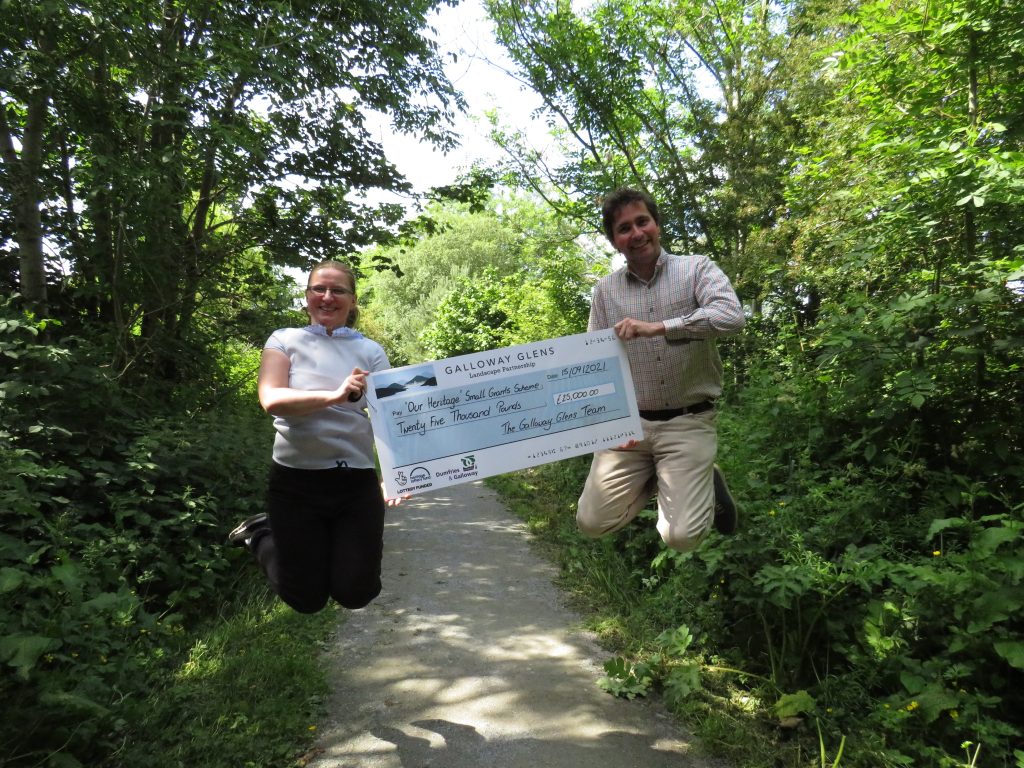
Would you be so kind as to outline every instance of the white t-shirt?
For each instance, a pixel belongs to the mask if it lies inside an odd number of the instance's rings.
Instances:
[[[301,416],[274,417],[274,426],[277,431],[273,448],[273,461],[285,466],[301,469],[322,469],[339,467],[374,468],[373,438],[364,398],[356,402],[345,402]],[[332,390],[337,388],[356,367],[372,372],[391,368],[386,353],[380,345],[349,328],[336,329],[330,337],[322,326],[314,325],[303,328],[286,328],[275,331],[266,342],[265,348],[279,350],[290,359],[289,386],[296,389],[317,390]]]

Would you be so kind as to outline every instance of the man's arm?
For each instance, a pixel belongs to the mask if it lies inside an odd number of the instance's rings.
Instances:
[[[706,339],[738,332],[745,325],[745,317],[742,306],[728,277],[712,260],[700,256],[701,261],[697,270],[695,292],[698,309],[686,316],[664,320],[664,335],[671,341]]]

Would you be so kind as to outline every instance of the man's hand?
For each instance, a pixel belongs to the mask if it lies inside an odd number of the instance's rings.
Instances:
[[[632,318],[626,318],[615,324],[614,329],[616,334],[620,339],[625,340],[641,337],[646,338],[665,335],[666,331],[665,326],[663,322],[647,322],[636,320]]]

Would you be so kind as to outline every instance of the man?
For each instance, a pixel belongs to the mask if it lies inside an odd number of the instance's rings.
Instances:
[[[680,551],[692,550],[704,539],[713,524],[722,534],[735,532],[738,512],[715,460],[717,447],[715,401],[722,392],[722,365],[713,339],[741,330],[746,318],[729,278],[707,257],[696,255],[677,256],[666,253],[660,245],[660,220],[657,205],[647,192],[620,188],[606,199],[602,209],[604,232],[614,247],[625,256],[626,266],[599,281],[594,288],[588,330],[612,328],[626,344],[645,438],[596,453],[578,505],[577,522],[583,534],[595,537],[623,528],[641,511],[656,489],[658,498],[658,530],[667,547]]]

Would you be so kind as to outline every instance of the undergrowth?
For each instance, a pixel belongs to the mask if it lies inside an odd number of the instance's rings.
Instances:
[[[1024,765],[1021,686],[1024,654],[1019,617],[1023,598],[1021,506],[1008,495],[985,494],[985,486],[926,462],[907,449],[913,435],[898,435],[869,462],[850,454],[840,420],[808,396],[813,384],[753,379],[744,390],[744,400],[720,414],[720,460],[741,508],[741,533],[725,538],[714,534],[693,554],[665,550],[655,530],[652,508],[623,530],[597,541],[586,540],[574,529],[575,502],[587,470],[586,458],[548,465],[496,479],[494,486],[556,555],[564,579],[613,653],[600,684],[611,693],[629,698],[656,692],[697,731],[707,748],[747,768],[798,768],[829,765],[865,768],[914,765],[1003,768]]]
[[[329,690],[318,656],[336,630],[343,613],[335,604],[315,615],[302,615],[291,610],[263,588],[254,588],[207,630],[193,638],[186,654],[165,679],[137,706],[125,746],[106,763],[111,767],[184,768],[250,768],[302,766],[308,761],[303,752],[315,737]]]
[[[0,360],[6,371],[0,386],[0,691],[5,713],[0,720],[0,764],[14,768],[288,765],[307,736],[324,688],[314,660],[315,642],[338,617],[329,610],[316,619],[300,618],[265,598],[251,596],[257,570],[246,551],[226,545],[225,534],[240,520],[262,507],[272,431],[268,419],[257,407],[253,381],[259,351],[239,345],[225,347],[210,378],[171,391],[145,379],[128,386],[109,372],[102,350],[88,338],[64,336],[0,303]]]

